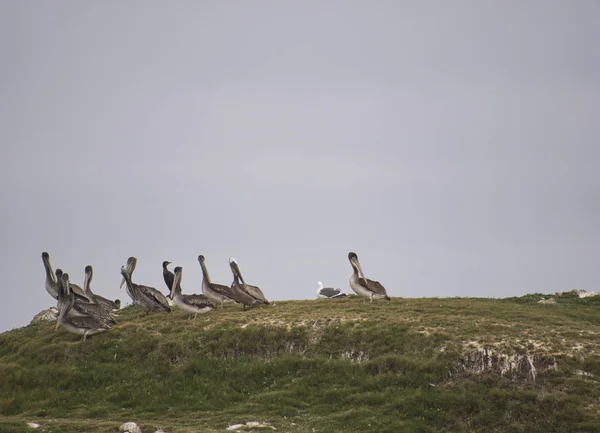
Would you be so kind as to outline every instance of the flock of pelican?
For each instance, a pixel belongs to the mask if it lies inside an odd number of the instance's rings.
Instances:
[[[131,256],[121,268],[122,281],[120,286],[126,285],[126,292],[134,304],[148,314],[152,312],[171,312],[171,307],[174,306],[193,315],[193,318],[229,303],[241,303],[244,309],[270,304],[259,287],[246,284],[237,262],[233,257],[228,260],[233,276],[233,281],[230,286],[213,283],[209,274],[204,255],[199,255],[198,260],[203,274],[202,287],[202,294],[183,294],[181,285],[182,279],[182,267],[178,266],[171,271],[167,268],[172,262],[166,261],[162,262],[163,277],[170,294],[166,296],[157,288],[134,283],[131,278],[137,264],[137,258]],[[108,330],[116,323],[115,314],[121,307],[118,299],[113,301],[92,292],[91,285],[93,270],[91,265],[86,266],[83,288],[70,282],[69,274],[57,269],[53,272],[48,252],[42,252],[42,259],[46,274],[45,287],[47,291],[57,302],[58,316],[55,329],[61,327],[70,332],[83,336],[81,342],[89,336]],[[391,300],[382,284],[365,277],[355,252],[349,252],[348,258],[353,269],[353,273],[349,281],[351,289],[359,296],[371,300],[382,299]],[[323,298],[337,298],[347,296],[338,289],[323,287],[322,283],[318,282],[317,296]]]

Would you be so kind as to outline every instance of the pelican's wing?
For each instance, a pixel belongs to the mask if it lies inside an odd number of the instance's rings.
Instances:
[[[245,291],[251,296],[259,301],[260,301],[266,304],[269,304],[265,296],[260,288],[256,286],[246,284],[244,287]]]
[[[381,294],[382,295],[387,296],[387,294],[386,290],[382,284],[377,281],[369,280],[371,279],[366,279],[367,286],[365,287],[369,290],[377,294]],[[361,285],[365,286],[364,285],[364,282],[361,281]]]
[[[214,308],[214,305],[211,300],[207,297],[203,295],[199,294],[193,294],[189,295],[181,295],[185,303],[199,309],[208,308]]]
[[[236,301],[235,297],[236,298],[235,290],[230,287],[223,285],[212,283],[211,285],[211,289],[221,295]]]
[[[110,325],[98,318],[91,316],[77,316],[73,317],[69,317],[68,321],[73,325],[78,328],[85,329],[110,329]]]
[[[166,298],[161,292],[154,288],[149,286],[137,285],[139,290],[140,294],[148,299],[152,302],[158,305],[164,310],[168,312],[171,311]]]

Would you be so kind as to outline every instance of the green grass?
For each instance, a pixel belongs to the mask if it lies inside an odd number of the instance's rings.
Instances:
[[[115,432],[124,421],[135,421],[147,432],[161,428],[168,432],[223,432],[228,425],[258,420],[287,432],[339,431],[416,432],[595,432],[600,424],[600,297],[580,299],[569,295],[558,296],[556,304],[537,304],[547,294],[495,300],[470,298],[393,299],[391,303],[381,302],[369,304],[355,298],[334,300],[290,301],[244,312],[236,305],[190,319],[182,311],[147,316],[131,306],[121,311],[117,327],[77,345],[79,337],[54,328],[50,323],[37,324],[0,334],[0,431],[18,432],[30,431],[25,422],[39,422],[44,432]]]

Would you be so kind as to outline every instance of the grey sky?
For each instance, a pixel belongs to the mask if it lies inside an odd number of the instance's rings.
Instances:
[[[131,254],[140,259],[133,280],[165,290],[160,264],[165,259],[184,267],[183,291],[200,293],[202,278],[197,256],[204,253],[213,281],[231,283],[228,257],[235,256],[248,282],[259,285],[270,299],[314,299],[317,281],[349,291],[348,250],[357,251],[366,275],[383,283],[391,296],[507,296],[581,288],[600,291],[600,234],[597,228],[600,212],[600,2],[594,0],[564,1],[252,1],[5,1],[0,2],[0,129],[1,267],[6,305],[0,320],[0,331],[27,324],[35,313],[54,304],[45,290],[41,251],[49,251],[53,266],[64,269],[81,285],[86,264],[94,265],[93,289],[104,296],[129,300],[119,287],[120,267]]]

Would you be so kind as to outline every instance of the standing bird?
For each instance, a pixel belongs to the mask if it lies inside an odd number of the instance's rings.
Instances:
[[[67,315],[74,317],[85,317],[90,316],[110,325],[117,323],[110,313],[111,311],[104,306],[91,302],[86,298],[79,297],[71,292],[69,282],[68,284],[69,278],[68,274],[61,271],[58,280],[59,284],[57,308],[62,304],[65,304],[68,299],[73,298],[73,303]]]
[[[118,310],[120,307],[120,301],[118,298],[114,301],[110,300],[99,295],[93,293],[91,289],[91,283],[93,276],[93,269],[91,265],[87,265],[85,269],[84,287],[83,288],[85,294],[91,302],[102,306],[108,311]]]
[[[84,336],[80,341],[85,341],[87,336],[96,334],[110,329],[110,325],[95,316],[76,316],[69,314],[75,303],[74,295],[70,293],[65,297],[61,296],[58,305],[59,313],[55,329],[56,330],[60,327],[62,327],[69,332]],[[63,286],[69,288],[68,274],[64,273],[62,276]]]
[[[270,305],[260,288],[256,286],[246,284],[240,271],[239,266],[235,258],[230,258],[229,261],[230,267],[232,271],[234,279],[231,286],[232,289],[237,289],[242,291],[251,297],[254,301],[251,305],[257,304],[261,304]]]
[[[132,256],[128,258],[126,268],[131,277],[133,273],[137,264],[137,258]],[[121,282],[120,284],[120,288],[122,288],[125,283],[125,277],[123,277]]]
[[[81,287],[73,283],[69,283],[69,290],[74,296],[76,301],[90,302],[90,300],[85,294]],[[55,272],[57,279],[59,290],[62,284],[62,279],[63,271],[58,267]]]
[[[167,267],[171,262],[167,261],[163,261],[162,265],[163,271],[163,276],[165,283],[167,286],[170,292],[173,290],[174,275]]]
[[[187,295],[183,295],[181,286],[182,276],[182,267],[176,267],[174,270],[174,278],[171,292],[169,296],[176,306],[177,306],[183,310],[194,314],[194,320],[198,314],[202,314],[214,309],[215,307],[211,300],[204,295],[193,294]]]
[[[156,311],[163,311],[170,312],[171,310],[165,297],[160,291],[152,287],[136,284],[132,282],[129,269],[122,265],[121,269],[121,273],[125,280],[127,285],[127,292],[133,301],[134,305],[137,305],[148,313]]]
[[[206,296],[216,305],[221,305],[222,308],[226,302],[236,302],[234,298],[234,293],[230,287],[218,284],[212,282],[205,263],[205,257],[199,254],[198,259],[203,273],[202,288],[202,293]]]
[[[369,298],[371,303],[375,299],[382,299],[391,300],[387,293],[385,288],[377,281],[370,280],[365,277],[355,252],[349,252],[348,258],[353,268],[353,273],[349,281],[351,289],[358,295],[365,298]]]
[[[42,255],[43,264],[45,269],[46,277],[45,284],[45,288],[50,295],[55,299],[59,298],[58,297],[58,282],[50,263],[50,258],[48,252],[43,252]]]
[[[339,290],[341,289],[326,287],[328,288],[323,287],[323,283],[320,281],[316,284],[318,284],[317,295],[320,298],[336,298],[347,297],[347,295]]]
[[[155,311],[165,311],[170,314],[171,309],[164,295],[153,287],[136,284],[131,281],[131,274],[128,268],[121,266],[121,274],[124,277],[127,284],[127,293],[132,300],[134,305],[136,305],[146,312],[146,314]]]

